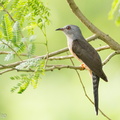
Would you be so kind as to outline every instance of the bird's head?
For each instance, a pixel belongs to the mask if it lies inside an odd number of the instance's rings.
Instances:
[[[66,27],[56,29],[56,31],[63,31],[67,37],[72,38],[74,38],[76,39],[81,37],[81,32],[78,26],[74,25],[69,25],[65,26]],[[77,38],[75,38],[75,37],[76,37]]]

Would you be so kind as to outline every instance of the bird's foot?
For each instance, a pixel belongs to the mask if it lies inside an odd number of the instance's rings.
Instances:
[[[83,62],[80,66],[80,70],[85,70],[86,68],[86,66]]]

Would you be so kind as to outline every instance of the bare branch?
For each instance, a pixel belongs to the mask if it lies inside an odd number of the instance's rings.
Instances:
[[[81,66],[77,66],[63,65],[46,65],[45,71],[52,71],[56,69],[60,70],[61,69],[67,68],[77,70],[84,70]],[[29,69],[18,69],[14,67],[13,68],[7,69],[3,71],[0,72],[0,76],[1,75],[4,73],[6,73],[10,71],[16,70],[18,72],[35,72],[35,70]]]
[[[116,50],[120,50],[120,44],[119,44],[113,39],[108,35],[104,33],[100,30],[87,19],[82,13],[75,3],[74,0],[67,0],[68,3],[73,12],[81,21],[83,23],[87,26],[85,27],[89,27],[87,28],[99,37],[97,38],[99,38],[109,45],[111,48],[111,49]]]
[[[108,49],[110,49],[110,46],[106,45],[107,46],[103,46],[95,49],[97,50],[95,51],[100,51]]]
[[[90,42],[98,38],[98,35],[95,34],[91,36],[85,39],[89,42]]]
[[[48,60],[63,60],[67,59],[74,58],[73,55],[66,55],[68,56],[64,56],[54,57],[49,57]],[[100,51],[105,50],[110,48],[111,47],[107,45],[105,46],[101,46],[103,47],[96,48],[96,51]]]
[[[5,54],[10,54],[12,52],[6,51],[0,51],[0,55]],[[21,53],[23,54],[20,54],[20,56],[27,56],[29,55],[25,53]],[[37,56],[33,56],[31,57],[35,57]],[[14,52],[13,54],[15,54]]]
[[[1,72],[0,73],[1,76],[2,74],[15,70],[12,68],[8,69],[7,69]]]
[[[73,55],[67,55],[69,56],[65,56],[53,57],[48,58],[48,60],[61,60],[73,58]]]
[[[120,54],[120,51],[116,51],[112,53],[103,61],[102,65],[103,64],[104,65],[109,62],[111,58],[118,54]]]
[[[10,54],[12,52],[4,51],[0,51],[0,54]]]
[[[15,67],[23,62],[26,62],[24,61],[19,61],[14,63],[3,65],[0,66],[0,69],[12,68]]]
[[[76,69],[81,70],[82,70],[84,69],[80,66],[76,66],[64,65],[46,65],[46,67],[50,67],[50,70],[49,68],[44,71],[53,71],[54,69],[58,69],[59,70],[64,68],[68,68],[78,70]]]
[[[65,48],[61,49],[51,53],[50,52],[48,56],[50,57],[47,59],[52,60],[61,60],[73,58],[73,56],[71,55],[65,56],[55,57],[51,57],[54,56],[68,51],[68,48]],[[25,59],[27,60],[19,61],[14,63],[3,65],[0,66],[0,69],[12,68],[17,66],[24,62],[25,62],[29,59]],[[95,49],[98,51],[104,50],[109,48],[109,46],[102,46],[102,47]],[[46,59],[47,55],[42,55],[44,56],[40,56],[34,57],[35,58],[42,59]],[[0,52],[3,53],[7,54],[7,53],[3,51],[4,52]],[[23,55],[24,55],[24,54],[23,53]],[[32,59],[33,59],[33,58],[32,58]]]

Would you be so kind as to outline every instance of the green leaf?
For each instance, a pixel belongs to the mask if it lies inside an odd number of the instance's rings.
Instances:
[[[37,88],[38,83],[38,79],[32,79],[31,82],[31,86],[32,84],[33,88]]]
[[[21,39],[21,33],[20,26],[18,21],[16,21],[13,26],[13,36],[12,43],[16,46],[18,47],[18,44],[17,44]]]
[[[35,45],[36,44],[32,43],[28,45],[28,55],[29,57],[34,54],[35,49]]]
[[[20,94],[24,92],[25,91],[29,84],[29,80],[26,81],[21,85],[19,90],[18,93]]]
[[[22,41],[21,43],[17,44],[15,48],[14,49],[18,55],[19,55],[24,51],[26,47],[24,43]]]
[[[3,34],[1,30],[0,33],[0,38],[3,38]]]
[[[39,61],[42,59],[38,58],[32,58],[30,59],[29,59],[26,61],[17,66],[16,65],[16,69],[29,69],[37,66]]]
[[[11,50],[11,53],[7,54],[4,60],[7,61],[12,60],[14,58],[14,54]]]
[[[35,33],[39,31],[35,31],[37,30],[41,30],[38,32],[42,32],[45,37],[46,42],[46,34],[45,30],[50,20],[49,19],[50,11],[44,4],[41,0],[2,0],[1,2],[2,6],[0,8],[1,11],[0,12],[0,38],[1,38],[0,45],[0,49],[6,49],[7,47],[7,51],[11,51],[10,53],[6,55],[4,59],[8,61],[15,57],[15,53],[18,57],[21,53],[24,53],[28,55],[28,58],[32,57],[35,51],[35,45],[34,43],[36,39]],[[30,59],[17,66],[16,69],[23,70],[32,70],[32,71],[29,75],[29,73],[20,75],[16,75],[12,77],[11,76],[11,80],[17,80],[18,82],[19,83],[10,90],[12,91],[18,90],[18,93],[21,93],[26,90],[30,83],[34,89],[35,88],[36,88],[40,79],[41,79],[41,75],[43,75],[45,71],[44,72],[45,60],[43,59],[37,58],[34,58]],[[45,44],[47,47],[47,42]]]
[[[120,12],[118,16],[117,17],[117,18],[115,22],[117,26],[120,26]]]
[[[18,76],[11,77],[11,80],[19,80],[19,83],[11,89],[11,92],[13,92],[18,89],[19,89],[18,93],[20,94],[24,91],[26,90],[29,85],[30,81],[30,79],[27,74],[20,74],[22,75]]]
[[[112,7],[108,15],[108,17],[109,19],[113,19],[115,13],[120,3],[120,0],[114,0],[112,4]]]
[[[5,38],[7,41],[11,40],[13,36],[12,31],[12,27],[11,22],[7,14],[4,14],[2,22],[2,28]]]

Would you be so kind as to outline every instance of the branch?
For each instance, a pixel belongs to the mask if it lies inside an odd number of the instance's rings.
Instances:
[[[40,59],[46,59],[48,55],[48,57],[50,57],[60,54],[64,52],[68,51],[68,48],[65,48],[61,49],[57,51],[51,53],[47,55],[39,56],[33,58]],[[16,62],[10,64],[2,65],[1,64],[0,69],[3,69],[15,67],[21,64],[22,63],[26,62],[28,59],[25,60]],[[32,57],[31,59],[33,59]]]
[[[64,48],[59,50],[58,50],[54,52],[50,53],[47,55],[39,56],[33,58],[40,59],[46,59],[48,55],[48,58],[50,60],[61,60],[73,58],[73,56],[71,55],[65,56],[55,57],[51,57],[54,56],[68,51],[68,48]],[[21,64],[22,63],[26,62],[28,59],[25,60],[16,62],[9,64],[4,65],[0,65],[0,69],[12,68],[17,66]],[[103,46],[96,49],[98,51],[104,50],[109,48],[109,46]],[[8,52],[7,53],[4,51],[2,52],[0,52],[1,53],[7,54]],[[23,53],[22,55],[24,55]],[[32,57],[31,59],[33,59]]]
[[[65,48],[58,50],[47,55],[39,56],[33,58],[46,59],[48,55],[49,58],[47,59],[52,60],[61,60],[73,58],[73,56],[71,55],[67,56],[53,57],[51,56],[54,56],[68,51],[68,48]],[[29,59],[25,59],[27,60],[19,61],[14,63],[3,65],[0,66],[0,69],[12,68],[17,66],[24,62],[25,62]],[[107,46],[103,46],[95,49],[98,51],[105,50],[105,49],[109,49],[111,47]],[[3,51],[1,51],[0,54],[9,54],[9,52]],[[88,40],[89,40],[94,37],[89,37]],[[26,56],[26,54],[22,54],[20,55]]]
[[[12,68],[8,69],[7,69],[1,72],[0,73],[1,76],[2,74],[15,70]]]
[[[77,70],[84,70],[83,67],[79,66],[75,66],[65,65],[46,65],[45,71],[52,71],[56,69],[60,70],[61,69],[67,68]],[[12,68],[10,68],[0,72],[0,76],[1,75],[8,72],[15,70],[18,72],[35,72],[35,70],[31,69],[18,69],[14,67]],[[41,72],[41,71],[40,70],[40,72]]]
[[[76,66],[64,65],[46,65],[46,67],[51,67],[44,70],[47,71],[53,71],[54,69],[58,69],[59,70],[64,68],[68,68],[76,70],[79,69],[77,70],[82,70],[84,69],[80,66]]]
[[[109,62],[111,58],[118,54],[120,54],[120,51],[116,51],[112,53],[103,61],[102,65],[103,64],[104,65]]]
[[[87,19],[82,13],[75,3],[74,0],[67,0],[68,3],[74,14],[80,19],[83,24],[85,24],[86,28],[87,26],[89,30],[98,36],[98,38],[99,38],[109,45],[111,48],[111,49],[116,50],[120,50],[120,44],[119,44],[113,39],[111,37],[100,30]]]
[[[46,67],[45,71],[52,71],[56,69],[60,70],[61,69],[68,68],[76,70],[82,70],[84,69],[80,66],[76,66],[64,65],[46,65]],[[33,72],[35,71],[30,69],[26,70],[22,70],[18,69],[15,68],[18,64],[19,66],[19,62],[14,63],[9,65],[2,65],[1,64],[0,69],[11,68],[4,71],[0,72],[0,75],[6,72],[12,71],[13,70],[17,70],[18,72],[22,71],[20,72]],[[63,59],[61,60],[66,59],[70,59],[74,57],[72,55],[68,55],[68,56],[54,57],[49,58],[49,60],[60,60]],[[120,51],[117,51],[112,53],[103,61],[103,65],[104,65],[108,62],[109,62],[110,59],[117,54],[120,54]]]
[[[0,54],[10,54],[12,52],[6,51],[0,51]],[[24,53],[23,53],[19,55],[22,56],[26,56],[27,58],[28,54]],[[31,57],[35,57],[37,56],[33,56]],[[15,54],[14,52],[13,54]]]
[[[49,57],[48,60],[63,60],[67,59],[74,58],[73,55],[66,55],[68,56],[64,56],[54,57]],[[101,46],[103,47],[96,48],[96,51],[100,51],[105,50],[110,48],[111,47],[107,45],[105,46]]]
[[[65,56],[55,57],[51,57],[47,59],[49,60],[63,60],[73,58],[73,55],[67,55],[69,56]]]
[[[108,49],[110,49],[110,46],[106,45],[107,46],[103,46],[95,49],[97,50],[95,51],[100,51]]]
[[[19,61],[14,63],[4,65],[0,65],[0,71],[2,69],[11,68],[15,67],[24,62],[26,61]]]
[[[85,39],[88,41],[89,42],[90,42],[98,38],[98,35],[94,34],[93,35]]]

